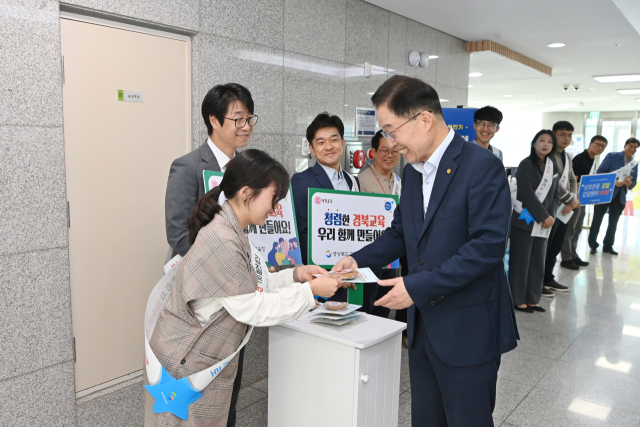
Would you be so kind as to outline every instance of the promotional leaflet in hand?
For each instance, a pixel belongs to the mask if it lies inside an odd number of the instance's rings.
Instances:
[[[342,282],[357,283],[375,283],[380,279],[374,274],[370,268],[360,268],[355,270],[346,270],[330,272],[329,275],[340,276]],[[318,277],[322,276],[322,274],[313,274],[314,277]]]
[[[567,224],[573,214],[573,210],[569,211],[567,214],[563,214],[562,211],[566,206],[566,204],[562,203],[557,210],[556,215],[556,220],[559,220],[566,224]]]

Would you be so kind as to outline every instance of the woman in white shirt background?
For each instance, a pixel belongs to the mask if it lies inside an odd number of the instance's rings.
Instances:
[[[263,260],[258,260],[244,231],[249,224],[263,225],[279,200],[285,197],[289,187],[289,177],[283,166],[266,153],[250,148],[242,152],[229,162],[221,184],[209,192],[196,204],[190,217],[189,240],[192,245],[179,266],[171,292],[161,313],[149,342],[153,352],[167,372],[174,378],[179,379],[208,368],[234,353],[244,338],[249,326],[269,326],[291,321],[305,314],[316,305],[314,295],[330,298],[341,285],[338,279],[325,275],[314,279],[313,274],[327,272],[319,266],[301,266],[276,273],[269,273]],[[189,420],[184,421],[169,412],[153,413],[154,399],[149,393],[145,393],[145,425],[164,426],[175,425],[230,427],[235,425],[235,407],[241,379],[243,350],[242,350],[202,392],[203,396],[189,406]],[[149,383],[145,369],[145,385]]]

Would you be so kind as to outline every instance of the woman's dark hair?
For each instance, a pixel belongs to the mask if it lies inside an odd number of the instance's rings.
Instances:
[[[337,128],[341,138],[344,138],[344,126],[342,121],[339,117],[335,115],[331,115],[327,112],[322,112],[316,116],[308,127],[306,131],[306,137],[308,142],[313,146],[313,141],[315,137],[316,132],[320,129],[333,127]]]
[[[432,86],[419,79],[406,76],[394,75],[383,83],[372,96],[371,101],[376,108],[381,105],[386,104],[390,111],[398,117],[409,118],[424,111],[430,111],[436,116],[442,117],[442,110],[438,94]]]
[[[557,150],[557,139],[554,132],[550,130],[545,130],[543,129],[536,134],[532,141],[531,146],[531,150],[529,158],[536,162],[540,159],[535,149],[535,143],[541,135],[547,134],[551,137],[553,142],[553,146],[551,150],[545,157],[543,164],[550,155],[554,154]]]
[[[222,127],[225,116],[229,107],[233,102],[238,101],[242,103],[246,107],[250,114],[254,114],[254,103],[251,94],[247,88],[237,83],[229,83],[222,85],[217,85],[208,91],[202,102],[201,111],[209,136],[211,136],[213,129],[210,120],[210,116],[215,116]]]
[[[264,189],[275,183],[275,193],[273,200],[274,209],[277,202],[285,198],[289,188],[289,176],[284,167],[267,153],[256,149],[248,149],[236,155],[227,165],[223,179],[218,186],[207,192],[196,204],[191,213],[189,223],[189,243],[193,244],[200,229],[209,224],[222,209],[218,201],[220,195],[223,190],[227,199],[233,199],[239,190],[246,186],[253,190],[246,203],[258,196]]]

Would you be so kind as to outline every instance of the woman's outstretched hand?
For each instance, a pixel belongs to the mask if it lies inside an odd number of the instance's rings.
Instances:
[[[341,282],[338,277],[333,275],[325,274],[321,276],[310,281],[309,282],[313,295],[328,298],[332,297],[335,293],[341,286]]]
[[[325,274],[328,272],[323,268],[316,265],[304,265],[302,266],[296,267],[297,271],[298,281],[301,282],[305,282],[310,281],[315,279],[314,274]]]

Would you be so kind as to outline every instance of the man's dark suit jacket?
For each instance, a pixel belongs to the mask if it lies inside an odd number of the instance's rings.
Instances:
[[[419,310],[431,344],[440,358],[450,366],[470,366],[485,363],[516,347],[518,336],[512,300],[503,261],[509,229],[511,210],[510,191],[503,165],[493,153],[477,145],[469,143],[456,133],[439,164],[426,215],[424,214],[422,184],[424,176],[411,165],[406,166],[403,173],[401,198],[390,227],[374,242],[353,255],[359,266],[381,267],[407,253],[409,273],[404,279],[405,286],[414,303],[408,310],[408,338],[413,343],[417,308]]]
[[[196,203],[205,193],[203,171],[207,170],[220,172],[219,164],[206,140],[199,148],[173,161],[168,180],[165,201],[165,214],[167,241],[173,250],[173,256],[179,254],[184,257],[191,246],[188,241],[188,223],[191,212]]]
[[[333,189],[331,181],[320,164],[316,163],[314,166],[302,172],[297,173],[292,176],[291,181],[296,219],[300,242],[300,248],[303,262],[307,265],[308,261],[307,255],[308,249],[308,188]],[[347,174],[344,174],[344,178],[350,189],[353,188],[353,182]],[[359,183],[358,178],[354,177],[357,183],[359,189]]]
[[[597,172],[598,174],[614,172],[625,166],[626,157],[623,150],[620,152],[616,152],[608,153],[598,168]],[[614,186],[614,192],[612,197],[612,201],[617,199],[621,204],[626,204],[626,199],[627,191],[632,190],[635,186],[637,182],[638,168],[637,166],[632,169],[631,175],[632,179],[632,183],[630,187],[623,186],[621,187]]]

